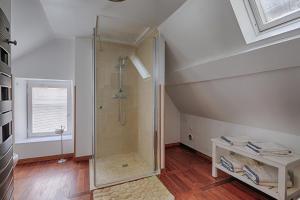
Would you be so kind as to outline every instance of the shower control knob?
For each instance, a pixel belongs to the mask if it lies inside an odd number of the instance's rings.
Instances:
[[[102,110],[103,108],[103,106],[97,106],[98,111],[99,110]]]

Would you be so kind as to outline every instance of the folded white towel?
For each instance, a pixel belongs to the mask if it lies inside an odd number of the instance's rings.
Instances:
[[[258,164],[258,163],[254,165],[245,165],[243,168],[244,171],[247,177],[255,183],[262,186],[278,187],[278,172],[277,168],[270,166],[262,164]],[[290,175],[288,173],[288,180],[287,185],[288,187],[292,187],[293,185]]]
[[[271,155],[278,156],[288,156],[292,154],[292,151],[289,149],[278,144],[273,143],[269,142],[248,142],[248,143],[245,147],[247,150],[255,154],[262,155],[268,155],[273,156]]]
[[[226,161],[224,162],[228,162],[231,167],[232,165],[232,171],[235,172],[242,172],[243,170],[244,165],[255,165],[256,163],[257,162],[253,160],[246,157],[242,156],[238,154],[230,153],[232,154],[221,156],[221,158],[222,158]]]
[[[243,146],[247,145],[247,144],[250,140],[250,138],[246,136],[221,136],[220,139],[225,143],[231,145],[239,146]]]

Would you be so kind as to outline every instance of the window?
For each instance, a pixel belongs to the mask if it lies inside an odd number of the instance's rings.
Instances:
[[[246,43],[248,44],[264,40],[272,37],[271,41],[265,41],[270,44],[275,41],[281,42],[289,40],[299,36],[300,26],[300,0],[230,0],[231,5],[233,9],[237,20],[243,35]]]
[[[249,0],[250,5],[255,18],[256,24],[261,32],[266,30],[283,24],[298,19],[300,16],[300,0]]]
[[[71,109],[72,105],[71,96],[71,83],[68,81],[54,81],[36,80],[32,80],[27,82],[28,106],[28,137],[34,137],[55,136],[55,129],[58,129],[64,126],[65,134],[71,134]]]

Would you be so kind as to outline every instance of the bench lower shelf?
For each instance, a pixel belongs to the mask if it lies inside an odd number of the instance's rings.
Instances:
[[[280,199],[279,198],[278,188],[270,188],[258,185],[257,185],[250,180],[246,177],[242,175],[239,173],[234,173],[230,171],[225,168],[220,164],[217,164],[216,167],[220,170],[228,174],[245,183],[261,191],[270,196],[271,196],[276,199]],[[295,194],[299,192],[299,188],[289,188],[287,191],[287,197],[288,199],[293,197]]]

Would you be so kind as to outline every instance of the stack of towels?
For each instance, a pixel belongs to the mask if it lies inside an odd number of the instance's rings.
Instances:
[[[272,187],[278,187],[278,172],[276,168],[274,167],[258,163],[255,165],[251,165],[253,166],[247,165],[246,164],[243,168],[243,172],[244,171],[246,176],[252,181],[256,184],[258,185]],[[292,175],[293,174],[289,172],[288,175],[287,183],[287,187],[289,188],[293,187]]]
[[[220,159],[221,165],[228,170],[232,172],[238,173],[243,172],[243,168],[245,164],[250,165],[254,164],[255,162],[254,160],[241,156],[237,154],[232,153],[226,156],[221,156]]]
[[[278,187],[278,170],[274,167],[263,164],[259,162],[243,156],[233,153],[228,154],[230,155],[221,156],[220,161],[221,165],[228,170],[235,173],[242,173],[246,176],[257,185],[272,187]],[[230,136],[223,136],[219,139],[225,144],[233,146],[238,146],[245,149],[249,152],[255,155],[270,156],[274,156],[278,157],[285,156],[290,156],[294,153],[289,149],[280,145],[269,142],[259,142],[251,140],[249,137],[243,136],[236,137]],[[288,188],[293,186],[293,175],[289,172],[287,183]]]
[[[290,156],[294,153],[290,149],[274,143],[268,142],[259,142],[251,140],[249,137],[243,136],[236,137],[232,136],[221,136],[220,138],[223,143],[226,144],[233,146],[239,146],[243,147],[249,152],[256,155],[271,156],[279,156],[277,157],[284,156]]]
[[[239,173],[243,173],[248,178],[256,184],[258,185],[272,187],[278,187],[278,172],[276,168],[274,167],[263,164],[249,158],[244,157],[240,155],[233,153],[228,154],[230,155],[222,156],[220,157],[220,161],[222,166],[228,170],[232,172]],[[289,173],[287,185],[289,187],[293,187],[292,175]]]
[[[268,142],[251,142],[249,141],[245,147],[248,151],[252,153],[257,155],[272,156],[287,156],[292,155],[292,151],[289,149],[280,145]]]

